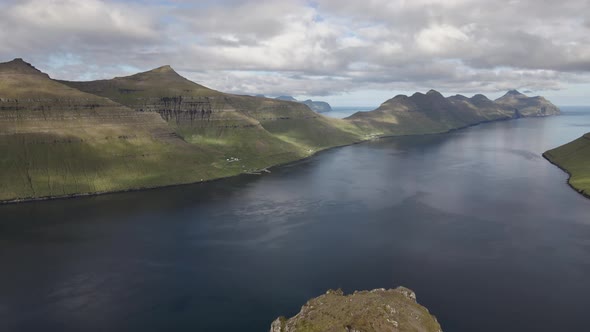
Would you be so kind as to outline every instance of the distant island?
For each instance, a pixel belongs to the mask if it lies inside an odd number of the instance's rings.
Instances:
[[[442,332],[441,327],[435,317],[430,314],[428,310],[416,302],[416,296],[414,292],[404,287],[389,290],[379,289],[368,291],[363,291],[345,296],[341,290],[330,290],[324,294],[307,302],[296,316],[289,319],[282,317],[277,318],[271,325],[270,332],[338,331],[355,332]]]
[[[279,100],[297,102],[302,103],[306,105],[312,110],[318,113],[324,113],[332,111],[332,109],[329,103],[322,101],[313,101],[310,99],[303,101],[299,101],[293,97],[291,96],[280,96],[275,98],[275,99]]]
[[[356,113],[345,119],[330,118],[313,111],[303,103],[258,97],[229,94],[213,90],[182,77],[170,65],[129,76],[86,82],[56,81],[21,58],[0,64],[0,181],[0,202],[15,202],[144,189],[199,182],[247,173],[257,174],[269,167],[308,157],[322,150],[387,136],[412,135],[441,133],[486,122],[533,116],[559,115],[559,109],[542,97],[528,97],[513,90],[493,102],[482,95],[444,97],[434,90],[409,96],[398,96],[387,101],[374,111]]]
[[[566,172],[570,175],[568,182],[570,186],[581,194],[589,198],[590,198],[590,133],[588,133],[573,141],[551,150],[545,152],[543,156],[551,162]]]

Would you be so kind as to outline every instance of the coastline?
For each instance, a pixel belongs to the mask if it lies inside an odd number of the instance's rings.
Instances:
[[[572,174],[566,169],[557,163],[552,160],[546,153],[542,154],[543,158],[547,160],[547,161],[561,170],[568,175],[568,179],[566,181],[567,185],[572,189],[578,193],[586,198],[590,199],[590,193],[588,193],[581,189],[579,189],[572,185],[571,182]]]
[[[183,183],[175,183],[166,185],[132,188],[121,190],[95,192],[79,193],[64,195],[36,197],[21,198],[5,200],[0,200],[0,206],[4,205],[28,203],[53,200],[64,200],[85,197],[99,196],[111,194],[134,192],[184,186],[217,181],[243,175],[257,175],[251,173],[241,172],[236,174],[222,177],[206,179],[199,181]],[[497,122],[517,120],[523,118],[503,118],[505,119],[488,120],[455,128],[452,128],[445,131],[429,133],[415,134],[389,135],[385,135],[361,140],[348,144],[338,145],[319,150],[308,156],[282,163],[267,166],[260,169],[261,172],[263,169],[270,170],[274,168],[292,164],[312,158],[320,153],[334,149],[363,143],[380,139],[398,137],[425,136],[446,134],[484,124]],[[556,115],[546,115],[544,116],[533,116],[524,118],[544,118]],[[579,191],[570,184],[568,178],[568,184],[576,191],[589,198],[590,196]]]

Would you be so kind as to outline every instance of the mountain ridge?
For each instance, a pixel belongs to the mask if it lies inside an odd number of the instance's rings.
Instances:
[[[302,103],[223,93],[193,82],[183,77],[168,65],[132,75],[88,82],[56,81],[20,58],[6,63],[0,63],[0,167],[3,171],[0,177],[4,185],[0,191],[0,201],[19,201],[141,189],[198,182],[245,173],[257,173],[261,169],[306,158],[321,150],[387,136],[414,135],[440,133],[488,121],[503,120],[516,117],[512,106],[500,109],[484,95],[445,97],[435,90],[409,96],[399,95],[386,101],[374,111],[357,113],[346,119],[329,118],[313,111]]]

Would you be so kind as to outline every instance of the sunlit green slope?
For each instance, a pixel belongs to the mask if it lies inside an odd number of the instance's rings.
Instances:
[[[229,173],[222,167],[215,167],[214,162],[223,160],[223,154],[207,147],[188,144],[178,137],[157,113],[139,113],[105,98],[82,92],[54,81],[22,60],[18,59],[0,65],[0,200],[9,200],[124,190],[198,181],[202,178],[218,177]]]
[[[329,147],[353,143],[362,139],[358,128],[344,121],[325,117],[312,111],[306,106],[299,103],[265,98],[227,94],[212,90],[188,80],[181,76],[167,65],[150,71],[125,77],[89,82],[62,82],[79,90],[109,98],[138,112],[159,114],[185,141],[199,146],[206,145],[224,151],[228,156],[251,162],[249,166],[263,167],[300,158]]]
[[[544,156],[553,163],[568,172],[571,176],[568,181],[571,186],[586,196],[590,197],[590,133],[589,133],[569,143],[548,151],[544,153]]]

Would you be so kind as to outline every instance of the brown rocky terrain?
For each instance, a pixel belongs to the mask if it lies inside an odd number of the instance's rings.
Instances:
[[[417,303],[415,293],[405,287],[399,287],[395,289],[379,289],[357,292],[345,296],[341,290],[329,291],[322,295],[307,302],[298,314],[289,319],[281,317],[272,322],[270,332],[310,332],[314,331],[335,332],[443,332],[435,317],[429,313],[427,309]]]

